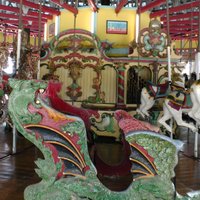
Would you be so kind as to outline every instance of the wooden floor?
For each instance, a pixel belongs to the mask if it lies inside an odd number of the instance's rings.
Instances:
[[[35,166],[34,162],[38,157],[42,157],[40,153],[34,146],[21,136],[17,136],[17,154],[12,154],[12,131],[4,131],[4,127],[1,126],[0,129],[0,200],[23,200],[23,191],[28,185],[36,183],[40,181],[40,179],[34,171]],[[190,133],[189,141],[188,139],[186,130],[181,130],[180,133],[179,139],[185,143],[183,152],[179,152],[179,162],[176,168],[176,176],[175,181],[176,189],[179,194],[184,195],[188,192],[195,190],[200,190],[200,159],[194,157],[193,149],[194,141],[194,135]]]

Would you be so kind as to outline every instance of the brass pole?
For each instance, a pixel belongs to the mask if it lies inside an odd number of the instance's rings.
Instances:
[[[199,24],[198,29],[198,45],[197,52],[200,52],[200,1],[199,4],[199,12],[198,19],[199,21],[198,26]]]
[[[193,29],[192,31],[193,27],[193,23],[192,25],[193,21],[193,13],[192,15],[193,10],[191,10],[190,23],[190,33],[189,48],[189,57],[190,71],[190,78],[191,80],[191,76],[192,70],[191,72],[192,68],[192,39],[193,35],[192,37],[193,31],[192,33]],[[189,87],[191,86],[190,84]]]
[[[17,43],[17,47],[16,62],[16,70],[18,70],[19,66],[20,58],[21,42],[22,25],[22,4],[23,6],[22,1],[24,0],[20,0],[20,4],[19,15],[19,23],[18,28]]]
[[[166,4],[167,20],[167,55],[168,71],[168,81],[171,82],[171,53],[170,44],[171,46],[170,42],[171,44],[170,39],[170,23],[169,19],[170,21],[169,16],[169,7],[168,0],[166,0]]]
[[[41,28],[42,24],[41,21],[42,15],[41,17],[42,4],[42,0],[40,0],[39,3],[39,23],[38,38],[38,51],[39,57],[37,69],[37,79],[41,78],[40,77],[40,57],[41,43],[41,30],[42,26]]]
[[[39,3],[39,24],[38,37],[38,47],[40,50],[41,40],[41,24],[42,26],[41,21],[41,14],[42,4],[42,0],[40,0]]]
[[[199,24],[198,31],[198,41],[197,52],[195,56],[195,61],[196,75],[196,79],[199,80],[199,69],[200,65],[199,67],[200,61],[200,23],[199,25],[200,21],[200,1],[199,3],[199,12],[198,19],[199,21],[198,26]],[[197,130],[196,132],[195,133],[194,149],[194,157],[197,158],[198,158],[198,135],[199,135]],[[196,126],[198,131],[198,124],[198,123],[196,123]]]
[[[170,21],[169,14],[169,7],[168,0],[166,0],[166,7],[167,21],[167,46],[170,46],[170,22],[169,19]]]
[[[21,29],[22,29],[22,12],[23,0],[20,0],[20,4],[19,13],[19,23],[18,28]]]
[[[23,3],[22,5],[23,0],[20,0],[19,16],[18,32],[17,37],[17,46],[16,61],[16,75],[18,72],[20,61],[20,57],[21,45],[21,41],[22,27],[23,29],[22,24],[22,9]],[[13,128],[13,132],[12,130],[13,135],[12,142],[12,153],[16,153],[17,149],[16,148],[16,128],[14,124]]]
[[[200,70],[199,69],[200,65],[199,67],[200,61],[200,1],[199,3],[199,9],[198,22],[199,20],[198,26],[199,24],[198,29],[198,40],[197,53],[195,57],[196,69],[196,79],[199,80],[199,72]]]

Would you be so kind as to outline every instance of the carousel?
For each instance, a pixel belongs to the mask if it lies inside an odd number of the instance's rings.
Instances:
[[[173,49],[174,45],[170,37],[169,22],[165,30],[156,16],[151,19],[148,26],[138,31],[138,37],[131,40],[126,50],[117,48],[109,41],[103,41],[95,34],[87,30],[76,28],[77,10],[72,7],[67,7],[74,15],[74,28],[62,31],[47,42],[43,42],[39,39],[37,48],[33,48],[30,43],[30,32],[23,25],[23,5],[20,0],[20,14],[18,32],[13,40],[12,51],[5,39],[0,48],[0,95],[1,123],[6,123],[13,130],[13,152],[17,151],[16,135],[20,134],[36,146],[43,153],[43,159],[37,159],[35,162],[37,166],[36,172],[41,179],[41,182],[27,187],[24,192],[24,199],[29,200],[73,199],[110,200],[121,200],[164,199],[168,200],[177,199],[200,199],[200,192],[195,190],[195,195],[182,196],[177,193],[173,179],[175,175],[174,170],[178,162],[178,153],[184,145],[178,138],[177,129],[182,126],[188,128],[191,134],[195,134],[194,157],[198,159],[198,133],[200,121],[200,88],[198,64],[194,72],[196,76],[192,83],[183,76],[184,66],[180,60],[184,57]],[[110,141],[119,146],[118,150],[121,156],[119,160],[115,159],[114,153],[102,148],[101,141]],[[11,56],[14,63],[14,71],[10,76],[4,70]],[[118,177],[117,188],[110,188],[102,177],[107,177],[111,182],[114,177]],[[121,186],[121,181],[125,176],[129,181]],[[105,159],[102,152],[107,152],[111,158]],[[42,20],[42,6],[40,2],[40,16],[38,20]],[[196,62],[198,63],[200,49],[197,50]],[[169,6],[167,2],[167,18],[169,18]],[[185,122],[183,114],[188,116],[189,120]],[[92,4],[95,13],[99,8]],[[38,38],[42,37],[40,25]],[[119,12],[122,6],[117,6],[116,12]],[[60,6],[68,4],[63,2]]]

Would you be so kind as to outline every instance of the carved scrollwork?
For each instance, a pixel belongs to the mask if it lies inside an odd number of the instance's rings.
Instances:
[[[82,64],[81,62],[76,60],[72,60],[72,61],[68,63],[67,68],[68,68],[70,72],[69,71],[69,76],[71,77],[73,81],[71,85],[67,87],[68,91],[66,93],[71,99],[75,101],[75,100],[82,95],[81,88],[77,83],[77,81],[80,77],[81,75],[81,71],[83,68]]]
[[[150,27],[142,29],[139,35],[139,41],[138,39],[137,49],[139,54],[144,57],[148,57],[153,56],[153,57],[166,58],[167,56],[166,52],[167,38],[167,33],[163,30],[161,28],[161,23],[156,19],[150,21],[149,26]]]

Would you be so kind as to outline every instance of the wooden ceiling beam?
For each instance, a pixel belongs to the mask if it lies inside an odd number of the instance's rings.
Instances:
[[[190,28],[191,24],[194,25],[198,25],[198,19],[196,20],[190,21],[192,20],[180,20],[182,19],[175,21],[170,21],[170,26],[171,28],[174,24],[174,26],[178,26],[189,25]],[[167,25],[167,24],[165,21],[163,24],[163,27],[166,27]]]
[[[150,3],[145,6],[141,7],[138,9],[137,10],[138,14],[151,10],[151,9],[161,5],[164,4],[166,4],[166,0],[158,0],[154,1]]]
[[[60,15],[60,11],[57,10],[46,6],[42,6],[41,9],[42,10],[40,11],[45,12],[56,15]],[[33,8],[37,10],[38,10],[40,9],[40,5],[26,0],[23,0],[23,5],[27,6],[31,8]],[[18,4],[20,4],[20,0],[10,0],[10,2],[14,2]]]
[[[186,3],[183,5],[176,6],[169,9],[169,12],[170,14],[182,11],[183,10],[185,10],[197,7],[199,6],[199,1],[194,1],[196,2]],[[162,10],[154,12],[153,11],[150,15],[150,18],[154,18],[160,16],[166,15],[166,10]]]
[[[94,0],[87,0],[89,5],[90,5],[91,8],[93,12],[97,12],[99,9],[95,3]]]
[[[198,29],[192,30],[194,31],[184,30],[177,29],[173,29],[171,30],[170,31],[170,37],[172,33],[173,34],[178,34],[178,33],[187,35],[188,36],[192,34],[190,33],[194,34],[197,34],[198,33]]]
[[[191,40],[187,37],[189,36],[171,36],[172,40]],[[193,37],[192,38],[193,41],[198,39],[197,36],[195,36]]]
[[[183,31],[179,32],[176,30],[172,30],[170,34],[170,37],[177,36],[183,36],[188,38],[189,39],[192,37],[196,37],[198,34],[198,30],[195,31],[195,29],[192,33],[188,31]]]
[[[182,24],[176,24],[178,25],[173,24],[175,25],[170,26],[170,31],[172,29],[176,29],[174,28],[181,30],[187,29],[191,30],[192,28],[192,30],[197,29],[200,27],[198,25],[194,25],[190,26]],[[166,26],[163,27],[166,28]]]
[[[11,34],[11,32],[17,34],[18,28],[17,27],[9,26],[6,28],[6,32],[10,32]],[[30,31],[38,32],[38,26],[36,25],[30,25],[32,26],[28,25],[25,25],[24,28],[26,28],[30,29]],[[5,29],[0,28],[1,31],[2,29],[5,33]],[[41,31],[42,31],[43,33],[44,29],[43,27]],[[1,25],[1,21],[0,23]]]
[[[78,14],[78,9],[77,8],[70,5],[68,5],[68,4],[63,2],[62,4],[60,1],[61,0],[52,0],[50,1],[60,6],[62,7],[60,8],[63,8],[71,12],[76,15]]]
[[[176,14],[172,16],[170,16],[170,21],[175,20],[187,19],[191,19],[191,17],[197,17],[199,14],[199,12],[192,12],[192,13],[178,14]],[[166,16],[162,16],[164,17],[161,17],[161,21],[167,21],[167,17]]]
[[[41,13],[41,17],[44,18],[49,19],[47,20],[52,20],[53,19],[53,15],[51,14],[47,14]],[[34,12],[29,10],[27,14],[27,15],[35,17],[38,17],[39,16],[39,12]]]
[[[13,12],[13,14],[16,13],[18,13],[19,15],[20,11],[18,7],[14,7],[2,5],[0,5],[0,10],[3,10]],[[31,17],[31,16],[38,17],[39,15],[39,13],[38,12],[34,12],[29,10],[27,14],[27,15]],[[42,18],[51,19],[49,20],[53,19],[53,15],[47,14],[43,14],[42,12]]]
[[[0,24],[5,24],[3,25],[7,24],[10,24],[18,26],[19,22],[19,19],[12,20],[10,19],[2,19],[4,20],[0,20]],[[25,20],[21,21],[24,23],[22,24],[29,24],[29,21]],[[37,22],[35,21],[31,21],[33,25],[34,24],[38,24],[38,20]],[[40,23],[43,25],[46,23],[42,22]]]
[[[12,14],[0,13],[0,18],[7,19],[19,19],[19,16],[14,14]],[[36,17],[26,16],[22,16],[22,20],[30,21],[34,21],[38,22],[38,18]],[[42,21],[44,23],[48,22],[46,21],[48,20],[43,18]]]
[[[128,2],[128,0],[121,0],[117,5],[115,9],[115,13],[118,14],[121,10]]]
[[[19,13],[19,8],[18,7],[14,7],[2,5],[0,5],[0,10],[11,11],[12,12]]]

